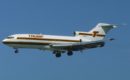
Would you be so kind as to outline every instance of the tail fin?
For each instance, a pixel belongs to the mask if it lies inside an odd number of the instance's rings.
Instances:
[[[99,33],[99,34],[106,35],[108,32],[109,31],[117,26],[114,25],[105,23],[99,23],[96,27],[91,30],[90,33],[95,32],[95,31]]]
[[[100,40],[104,39],[104,38],[108,32],[112,29],[116,27],[115,25],[104,23],[100,23],[98,24],[97,25],[97,26],[93,28],[93,29],[88,32],[77,32],[77,36],[81,36],[85,38],[87,37],[88,39],[93,40]]]

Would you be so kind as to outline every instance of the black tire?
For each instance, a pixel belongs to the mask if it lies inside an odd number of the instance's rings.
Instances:
[[[15,53],[17,54],[19,52],[16,48]]]
[[[58,53],[54,55],[58,58],[59,57],[61,57],[61,53]]]
[[[73,52],[72,51],[68,51],[67,55],[70,56],[74,55],[73,54]]]

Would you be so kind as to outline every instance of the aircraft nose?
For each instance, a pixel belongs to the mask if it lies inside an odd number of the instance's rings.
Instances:
[[[7,40],[5,39],[1,41],[3,42],[1,43],[6,44],[7,42]]]

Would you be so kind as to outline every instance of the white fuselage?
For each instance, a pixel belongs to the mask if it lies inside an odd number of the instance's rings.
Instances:
[[[14,34],[16,35],[12,35],[3,40],[3,43],[11,47],[16,48],[33,48],[47,50],[56,50],[50,46],[52,45],[50,44],[70,44],[79,43],[81,42],[81,38],[77,36],[56,36],[50,35],[36,34]],[[82,40],[82,41],[89,42],[89,40],[83,39]]]
[[[60,57],[61,55],[61,53],[67,52],[67,53],[70,57],[73,53],[73,51],[81,51],[85,49],[90,49],[92,48],[103,47],[105,43],[104,37],[105,38],[107,32],[116,27],[115,25],[103,23],[99,23],[98,25],[91,30],[87,32],[77,31],[74,32],[74,36],[61,36],[51,35],[35,34],[17,34],[9,36],[5,39],[4,38],[3,43],[9,46],[14,48],[15,50],[16,48],[15,53],[18,53],[18,48],[29,48],[45,50],[49,50],[53,51],[53,53],[57,56],[55,57]]]

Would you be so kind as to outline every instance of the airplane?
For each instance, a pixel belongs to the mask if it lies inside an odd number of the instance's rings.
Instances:
[[[18,53],[20,51],[17,49],[22,48],[38,49],[43,50],[48,50],[53,52],[53,55],[54,53],[56,57],[61,57],[62,52],[63,53],[67,53],[68,56],[72,56],[74,51],[81,51],[94,48],[103,47],[104,47],[104,46],[106,42],[105,37],[109,30],[110,31],[112,29],[118,27],[112,24],[102,23],[98,23],[94,28],[87,32],[81,31],[76,31],[74,32],[74,36],[61,36],[53,35],[37,34],[17,34],[11,35],[6,38],[2,41],[3,43],[4,44],[15,49],[14,53]],[[111,38],[109,40],[111,41],[115,39]]]

